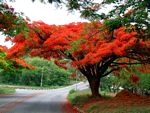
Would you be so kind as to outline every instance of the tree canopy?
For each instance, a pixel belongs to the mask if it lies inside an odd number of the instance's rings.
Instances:
[[[28,25],[30,29],[29,33],[27,37],[20,33],[12,41],[16,44],[11,48],[10,48],[6,57],[9,58],[14,58],[22,56],[28,52],[29,52],[31,56],[38,56],[43,57],[48,59],[52,58],[56,58],[55,63],[61,67],[66,68],[65,64],[68,62],[62,62],[59,60],[64,59],[71,59],[71,64],[77,69],[84,75],[85,75],[90,83],[92,90],[93,82],[98,85],[101,78],[113,72],[117,75],[120,71],[124,68],[131,72],[131,77],[136,80],[136,76],[132,74],[134,73],[128,67],[133,65],[135,69],[142,69],[143,72],[149,72],[150,55],[149,50],[150,52],[150,40],[145,40],[142,38],[138,38],[138,32],[132,31],[129,32],[125,27],[121,27],[115,30],[113,36],[109,31],[105,29],[105,25],[96,21],[86,23],[72,23],[65,25],[58,25],[60,26],[53,25],[49,25],[42,22],[34,22]],[[139,68],[139,64],[148,64],[143,67]],[[93,90],[93,95],[95,93]]]

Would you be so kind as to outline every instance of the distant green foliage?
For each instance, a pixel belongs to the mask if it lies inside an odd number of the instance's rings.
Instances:
[[[10,72],[2,71],[0,74],[0,83],[5,84],[19,84],[20,80],[19,82],[19,76],[21,72],[16,70],[17,71]]]
[[[144,74],[140,72],[139,73],[138,71],[134,73],[139,77],[139,82],[136,84],[131,82],[129,78],[130,78],[130,73],[124,70],[124,71],[121,72],[119,77],[111,76],[109,76],[102,78],[101,83],[100,90],[108,92],[117,92],[121,89],[118,88],[122,88],[121,87],[130,91],[133,92],[145,95],[150,95],[150,73]]]
[[[127,85],[127,87],[130,91],[139,93],[145,95],[150,95],[150,73],[145,74],[138,72],[137,73],[138,77],[139,75],[140,80],[138,84],[129,84],[127,81],[126,84],[123,86]]]
[[[63,86],[71,84],[72,80],[70,77],[71,73],[70,71],[67,71],[61,68],[60,68],[51,61],[45,60],[46,59],[36,58],[26,58],[27,63],[31,64],[37,67],[34,69],[23,69],[17,70],[13,72],[6,72],[4,71],[0,72],[0,83],[10,84],[19,85],[37,86],[40,86],[42,82],[42,86]],[[41,80],[42,78],[42,81]]]
[[[150,91],[150,74],[145,74],[139,73],[140,80],[139,83],[139,87],[142,89],[149,89]]]
[[[57,66],[51,61],[45,60],[46,59],[36,58],[32,58],[27,59],[27,62],[35,66],[37,66],[37,68],[33,70],[32,71],[31,78],[34,74],[34,77],[37,77],[36,85],[39,85],[40,83],[41,77],[43,73],[43,87],[44,85],[47,86],[57,86],[57,85],[61,86],[66,85],[70,83],[69,81],[69,77],[71,73],[61,68],[60,68]],[[29,76],[29,75],[30,74],[26,74],[25,74],[23,70],[23,76],[26,77],[24,76]],[[30,73],[30,70],[28,70],[28,73]],[[27,71],[25,72],[27,73]]]

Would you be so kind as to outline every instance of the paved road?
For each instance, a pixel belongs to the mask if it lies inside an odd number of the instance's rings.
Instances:
[[[77,88],[79,90],[85,89],[88,87],[87,83],[84,83],[82,82],[77,84],[63,88],[58,89],[46,90],[33,90],[17,89],[15,94],[11,95],[4,96],[0,96],[0,113],[63,113],[62,107],[66,101],[66,97],[68,93],[71,89],[75,89]]]

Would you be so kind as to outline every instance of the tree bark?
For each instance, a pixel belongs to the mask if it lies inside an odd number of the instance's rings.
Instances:
[[[87,65],[87,67],[80,68],[80,71],[87,79],[88,80],[92,95],[92,97],[100,97],[101,96],[99,92],[100,85],[100,81],[101,77],[104,77],[102,76],[98,76],[102,74],[101,73],[97,73],[100,71],[96,71],[99,69],[94,70],[90,70],[90,69]]]
[[[100,83],[100,79],[99,78],[95,79],[97,78],[91,78],[93,79],[88,79],[91,91],[92,95],[92,97],[100,97],[101,96],[99,92]]]

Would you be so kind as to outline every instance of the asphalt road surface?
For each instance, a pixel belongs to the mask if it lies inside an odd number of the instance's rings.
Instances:
[[[71,89],[75,89],[82,90],[88,88],[88,84],[86,83],[82,82],[77,84],[63,88],[47,90],[32,90],[20,89],[16,89],[16,93],[12,95],[0,95],[0,113],[64,113],[63,110],[63,106],[67,100],[66,101],[66,97],[68,93]]]

